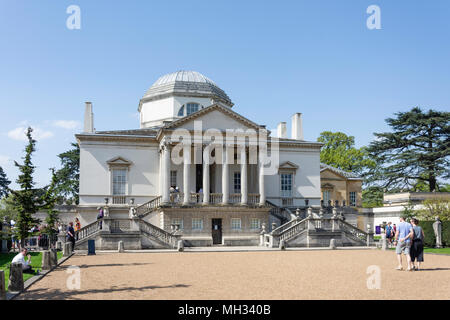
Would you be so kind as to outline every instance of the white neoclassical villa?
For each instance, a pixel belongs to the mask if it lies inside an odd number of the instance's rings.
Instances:
[[[186,246],[235,245],[261,245],[261,234],[274,232],[282,234],[302,220],[293,214],[296,208],[321,208],[320,156],[321,143],[304,141],[301,112],[292,116],[292,135],[288,138],[286,132],[286,122],[280,122],[276,134],[238,113],[228,95],[212,81],[198,72],[190,71],[179,71],[161,77],[151,86],[139,102],[140,128],[131,130],[94,131],[92,103],[86,102],[84,132],[76,135],[80,148],[80,201],[77,212],[84,228],[80,231],[78,244],[82,245],[84,239],[95,238],[100,247],[114,246],[119,238],[130,248],[172,246],[181,239]],[[100,207],[105,209],[104,223],[95,222]],[[301,228],[297,227],[297,235]]]

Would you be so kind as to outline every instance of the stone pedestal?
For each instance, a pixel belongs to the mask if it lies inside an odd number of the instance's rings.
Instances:
[[[7,241],[8,240],[1,240],[1,244],[0,251],[2,253],[6,253],[8,252]]]
[[[279,243],[279,249],[281,250],[285,250],[286,248],[285,241],[283,240],[282,239]]]
[[[330,242],[329,248],[333,250],[337,249],[336,248],[336,241],[335,239],[331,239]]]
[[[22,268],[22,264],[11,264],[10,267],[9,282],[8,287],[8,291],[13,292],[22,292],[24,289],[23,272]]]
[[[6,288],[5,283],[6,283],[5,279],[5,275],[3,270],[0,270],[0,300],[6,300]]]
[[[184,251],[184,244],[183,240],[179,240],[177,244],[177,251],[182,252]]]
[[[381,236],[381,249],[384,251],[386,251],[387,247],[386,234],[382,233]]]
[[[57,241],[56,244],[56,249],[60,251],[62,250],[63,246],[63,242],[59,241]]]
[[[71,243],[67,242],[65,244],[64,242],[63,251],[63,256],[66,257],[70,256],[71,254]]]
[[[118,244],[118,251],[119,253],[123,253],[124,251],[124,246],[123,241],[119,241]]]
[[[42,254],[42,270],[50,270],[52,268],[51,265],[50,251],[43,251]]]
[[[57,249],[51,249],[50,252],[50,264],[52,268],[57,266],[58,262],[57,251]]]

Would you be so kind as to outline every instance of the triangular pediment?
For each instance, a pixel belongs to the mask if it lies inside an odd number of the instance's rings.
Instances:
[[[295,164],[289,161],[286,161],[279,165],[279,169],[282,170],[280,169],[291,170],[295,170],[299,168],[298,165]]]
[[[132,162],[122,157],[118,156],[107,161],[107,164],[110,166],[128,166],[132,165]]]
[[[221,131],[225,131],[228,129],[244,129],[242,130],[252,129],[258,132],[259,129],[265,128],[244,117],[227,107],[220,104],[215,104],[200,110],[190,115],[170,123],[164,126],[160,131],[174,130],[178,128],[181,128],[189,130],[194,130],[194,121],[201,122],[202,130],[204,131],[210,129],[217,129]]]

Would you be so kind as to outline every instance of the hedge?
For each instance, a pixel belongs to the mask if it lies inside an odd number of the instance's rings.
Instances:
[[[433,223],[436,221],[420,221],[419,226],[421,226],[423,229],[425,236],[424,242],[425,246],[432,247],[434,247],[436,242],[433,227]],[[442,221],[442,242],[443,246],[447,247],[450,246],[450,221]]]

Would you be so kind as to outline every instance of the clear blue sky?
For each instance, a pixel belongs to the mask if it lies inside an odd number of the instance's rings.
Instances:
[[[0,163],[12,181],[18,177],[11,160],[20,160],[25,142],[18,140],[21,129],[29,124],[37,129],[38,143],[34,162],[38,166],[36,177],[40,186],[48,184],[50,176],[48,168],[60,165],[56,155],[68,149],[75,133],[81,130],[85,101],[93,101],[96,130],[136,128],[140,125],[136,116],[139,99],[159,76],[182,69],[199,71],[216,82],[233,100],[236,111],[257,122],[274,129],[279,121],[289,121],[294,112],[303,112],[305,139],[315,141],[322,130],[341,131],[356,137],[357,146],[367,145],[373,138],[373,133],[388,130],[383,120],[397,111],[405,111],[414,106],[450,111],[450,0],[419,1],[403,0],[279,1],[162,1],[42,0],[38,1],[0,0]],[[381,8],[381,30],[370,30],[366,27],[367,7],[373,3]],[[81,8],[81,30],[68,30],[66,8],[73,3]]]

